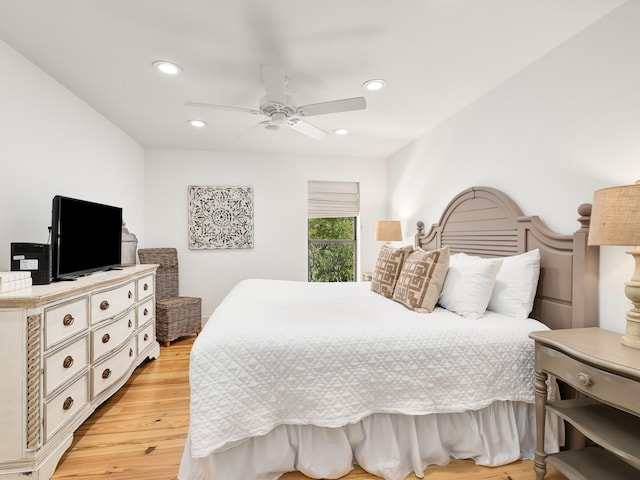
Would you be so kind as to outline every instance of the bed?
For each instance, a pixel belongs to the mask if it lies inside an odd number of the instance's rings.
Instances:
[[[496,466],[535,456],[535,424],[533,379],[533,344],[528,338],[528,331],[595,325],[598,249],[587,246],[590,204],[578,207],[580,227],[572,236],[553,233],[536,217],[526,217],[504,193],[488,187],[472,187],[455,196],[428,232],[419,221],[413,250],[408,248],[391,293],[381,284],[358,283],[316,283],[252,279],[240,282],[220,304],[193,345],[191,356],[191,419],[178,479],[183,480],[275,480],[288,471],[297,470],[312,478],[338,478],[348,473],[354,464],[386,480],[402,480],[412,471],[421,478],[427,465],[448,463],[451,458],[472,458],[479,464]],[[404,300],[413,296],[409,259],[416,253],[438,259],[433,270],[447,262],[443,285],[436,285],[436,306],[410,305]],[[531,264],[534,255],[538,266],[526,316],[512,315],[497,285],[506,285],[508,265]],[[560,420],[548,418],[546,451],[557,451],[564,438]],[[479,311],[475,292],[490,282],[489,299]],[[470,281],[479,288],[468,289]]]

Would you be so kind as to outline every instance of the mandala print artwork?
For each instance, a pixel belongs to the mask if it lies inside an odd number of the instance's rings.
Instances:
[[[253,248],[253,196],[252,187],[189,187],[189,249],[198,249]]]

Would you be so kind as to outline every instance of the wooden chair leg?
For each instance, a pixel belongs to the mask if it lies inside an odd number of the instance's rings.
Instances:
[[[170,341],[165,341],[164,344],[165,347],[169,347],[170,345]]]

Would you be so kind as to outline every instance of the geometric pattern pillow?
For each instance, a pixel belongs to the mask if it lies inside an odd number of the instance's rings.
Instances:
[[[413,249],[412,245],[399,248],[393,248],[383,244],[380,250],[371,280],[371,290],[388,298],[392,298],[398,277],[405,259]]]
[[[449,246],[431,251],[427,251],[417,248],[408,256],[403,265],[397,281],[393,296],[394,300],[417,312],[430,313],[436,306],[447,272],[449,264]]]

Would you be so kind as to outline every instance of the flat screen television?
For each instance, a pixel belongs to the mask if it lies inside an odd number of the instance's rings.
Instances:
[[[122,208],[58,195],[53,198],[52,207],[52,230],[51,234],[52,262],[52,277],[54,281],[72,279],[92,273],[117,267],[121,264],[122,224]]]

